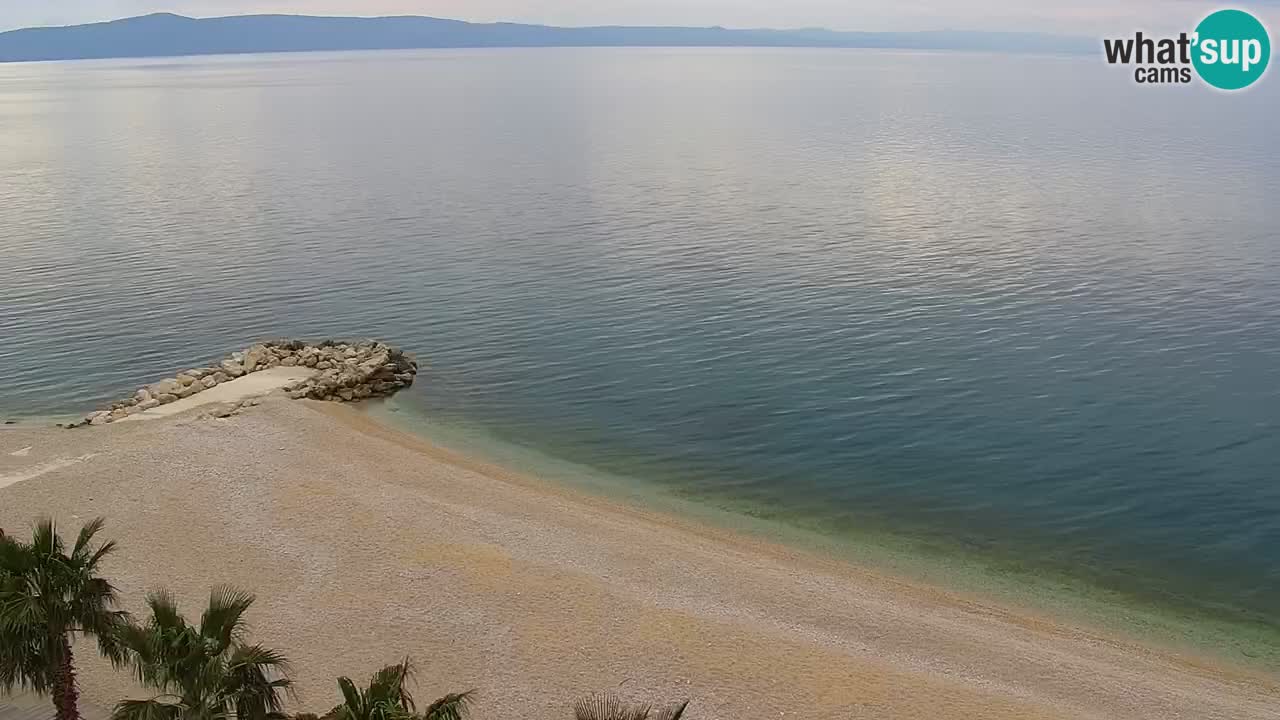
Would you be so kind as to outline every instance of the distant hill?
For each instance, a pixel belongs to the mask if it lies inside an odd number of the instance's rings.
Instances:
[[[30,28],[0,33],[0,62],[274,52],[432,48],[638,46],[690,47],[694,46],[880,48],[1062,53],[1094,52],[1096,43],[1083,38],[1028,33],[959,32],[841,32],[819,29],[793,30],[750,30],[680,27],[588,27],[574,28],[506,23],[482,24],[443,19],[410,16],[365,18],[260,15],[199,19],[170,14],[155,14],[102,23],[63,27]]]

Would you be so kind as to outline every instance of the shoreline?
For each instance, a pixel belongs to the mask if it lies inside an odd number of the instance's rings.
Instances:
[[[392,396],[352,405],[313,403],[318,410],[354,427],[376,427],[420,441],[423,449],[446,453],[453,463],[465,464],[636,509],[656,512],[677,520],[786,546],[824,559],[881,572],[907,581],[954,592],[1129,638],[1138,643],[1153,643],[1170,651],[1202,656],[1265,672],[1280,666],[1280,626],[1246,617],[1239,611],[1215,613],[1199,605],[1180,605],[1107,587],[1068,572],[1038,572],[1039,568],[1006,572],[997,564],[957,547],[930,545],[922,549],[920,537],[880,530],[840,534],[806,524],[803,517],[786,518],[757,515],[751,507],[710,499],[685,497],[672,488],[638,477],[617,475],[545,453],[539,449],[493,437],[475,427],[446,426]],[[217,404],[238,410],[238,400],[255,403],[281,385],[260,372],[263,387],[250,387],[248,375],[220,389],[242,391],[233,397],[211,392],[132,419],[153,420]],[[46,429],[80,417],[82,412],[40,416],[10,416],[0,429]],[[66,465],[81,461],[72,457]]]
[[[806,517],[781,517],[755,513],[756,508],[718,498],[686,497],[673,488],[640,477],[616,475],[472,430],[463,432],[455,426],[446,426],[391,397],[374,404],[337,409],[343,413],[351,411],[459,457],[468,457],[492,468],[626,506],[655,512],[682,521],[778,544],[828,560],[883,573],[910,582],[969,595],[978,600],[997,603],[1161,647],[1265,671],[1280,667],[1280,625],[1248,616],[1243,610],[1212,612],[1200,604],[1182,604],[1101,585],[1080,574],[1040,568],[1006,570],[1002,563],[1019,559],[1001,556],[995,560],[964,548],[881,529],[839,533],[805,523]]]
[[[478,717],[500,716],[533,702],[533,717],[552,717],[577,694],[622,683],[664,698],[694,697],[694,718],[765,717],[801,707],[840,717],[915,718],[943,704],[947,718],[1267,717],[1280,693],[1276,676],[1257,669],[1139,641],[996,602],[989,597],[918,582],[731,529],[602,496],[442,447],[347,406],[268,399],[232,418],[180,416],[71,432],[22,429],[0,435],[0,476],[50,460],[41,453],[97,454],[79,465],[56,467],[0,490],[0,526],[17,527],[44,511],[67,523],[105,513],[110,536],[121,539],[120,585],[134,610],[142,592],[164,583],[192,611],[209,584],[244,582],[262,598],[254,637],[282,646],[301,669],[302,710],[326,707],[335,674],[356,674],[397,654],[425,655],[429,692],[478,686],[485,694]],[[99,705],[127,695],[127,682],[97,663],[83,672],[88,698]],[[60,448],[39,447],[47,431],[70,441]],[[38,446],[16,458],[7,439]]]

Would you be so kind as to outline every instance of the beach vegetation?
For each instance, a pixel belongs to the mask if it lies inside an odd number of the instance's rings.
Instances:
[[[689,704],[688,700],[670,706],[656,708],[646,703],[628,703],[613,693],[596,693],[579,699],[574,706],[575,720],[681,720]]]
[[[461,720],[466,717],[469,706],[474,696],[474,691],[446,695],[436,700],[419,714],[407,684],[414,675],[414,665],[408,657],[401,662],[385,667],[374,673],[365,686],[359,687],[349,677],[340,677],[337,682],[344,701],[325,716],[323,720]]]
[[[445,694],[420,711],[409,689],[416,670],[410,657],[376,671],[363,685],[346,676],[337,679],[342,702],[323,715],[284,713],[285,701],[293,694],[289,660],[277,651],[249,641],[246,614],[255,602],[254,594],[228,586],[215,587],[197,624],[188,623],[171,592],[159,591],[147,596],[148,615],[142,623],[117,608],[116,588],[99,574],[100,565],[115,549],[114,542],[95,542],[104,522],[99,518],[84,525],[69,552],[52,520],[37,521],[30,544],[0,532],[0,692],[21,689],[52,696],[57,720],[80,720],[72,644],[78,635],[94,636],[99,652],[119,668],[129,668],[140,685],[156,692],[149,698],[124,700],[116,704],[110,720],[467,720],[476,691]],[[578,699],[573,708],[576,720],[681,720],[689,701],[663,707],[627,702],[607,692]]]
[[[80,720],[73,644],[77,635],[93,636],[101,653],[118,664],[123,659],[117,640],[117,629],[127,622],[127,615],[117,608],[116,588],[98,573],[103,560],[116,549],[113,542],[98,543],[94,540],[104,524],[100,518],[83,525],[69,552],[52,519],[37,521],[29,544],[7,536],[0,536],[0,690],[7,692],[20,688],[51,696],[58,720]]]
[[[230,587],[214,588],[198,625],[189,624],[179,611],[173,596],[166,592],[153,593],[147,599],[150,615],[145,624],[131,623],[120,630],[120,643],[125,651],[125,660],[142,686],[158,691],[152,698],[121,701],[115,708],[111,720],[285,720],[284,701],[291,688],[289,661],[282,654],[262,645],[248,643],[245,615],[255,600],[253,594]]]

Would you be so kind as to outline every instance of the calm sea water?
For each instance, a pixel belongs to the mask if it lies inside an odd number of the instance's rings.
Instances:
[[[477,425],[502,438],[715,501],[837,532],[890,529],[925,542],[964,548],[999,565],[1067,571],[1140,596],[1280,623],[1280,147],[1275,134],[1280,78],[1235,97],[1196,87],[1141,88],[1096,58],[799,50],[483,50],[0,65],[0,417],[71,413],[265,336],[379,336],[421,353],[431,367],[408,399],[442,420]]]

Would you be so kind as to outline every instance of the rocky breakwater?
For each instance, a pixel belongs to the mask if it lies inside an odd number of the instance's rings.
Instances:
[[[131,397],[89,414],[83,421],[67,426],[102,425],[184,399],[253,373],[279,367],[308,368],[308,376],[282,387],[290,398],[346,402],[389,396],[413,384],[418,368],[417,360],[410,354],[380,342],[371,340],[348,342],[329,340],[315,344],[294,340],[280,340],[253,345],[242,352],[235,352],[215,365],[191,369],[139,389]]]

